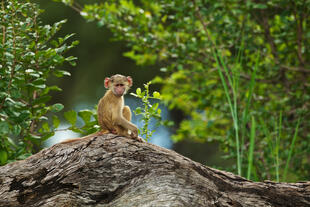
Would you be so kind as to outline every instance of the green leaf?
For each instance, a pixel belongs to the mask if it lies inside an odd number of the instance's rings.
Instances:
[[[11,138],[8,138],[8,143],[12,146],[16,148],[18,147]]]
[[[64,107],[64,105],[60,103],[58,103],[54,104],[51,108],[52,113],[53,112],[57,112],[61,111]]]
[[[167,68],[164,67],[159,69],[161,70],[159,71],[163,72],[167,72]]]
[[[41,139],[41,136],[32,134],[29,134],[29,138],[37,140]]]
[[[47,79],[42,78],[38,78],[30,83],[32,83],[32,84],[36,85],[40,85],[45,84],[46,80]]]
[[[153,98],[160,99],[161,99],[161,96],[159,92],[155,91],[154,93],[153,91]]]
[[[72,56],[68,57],[65,59],[65,60],[69,62],[71,64],[69,65],[76,66],[76,62],[74,60],[78,59],[77,58]]]
[[[72,61],[77,60],[77,57],[71,56],[68,57],[64,60],[68,61]]]
[[[20,89],[11,89],[11,94],[12,98],[20,98],[21,96],[21,94]]]
[[[151,107],[155,110],[158,108],[159,104],[160,103],[156,103]]]
[[[138,115],[139,115],[143,112],[142,111],[141,107],[137,107],[135,110],[135,114]]]
[[[3,121],[1,122],[0,123],[0,134],[5,135],[3,134],[8,134],[9,132],[9,124],[7,122]]]
[[[70,34],[68,34],[64,37],[64,41],[68,40],[70,38],[76,34],[74,33]]]
[[[62,89],[57,86],[50,86],[46,87],[42,93],[42,95],[46,95],[47,94],[51,91],[53,90],[56,91],[62,91]]]
[[[0,149],[0,165],[2,165],[6,164],[8,157],[7,151],[3,150],[5,149]]]
[[[141,94],[141,88],[137,88],[136,91],[136,93],[139,97]]]
[[[71,75],[68,71],[62,70],[55,70],[53,74],[57,77],[62,77],[66,75],[67,76],[71,76]]]
[[[47,88],[49,89],[48,90],[62,91],[62,89],[57,86],[51,86]]]
[[[60,1],[69,6],[72,6],[74,2],[74,0],[62,0]]]
[[[0,98],[2,99],[6,97],[9,97],[9,94],[4,92],[0,92]]]
[[[37,135],[31,134],[29,134],[27,138],[26,136],[26,140],[29,140],[35,142],[37,144],[38,144],[41,138],[42,137]]]
[[[79,40],[76,40],[72,42],[72,46],[75,46],[79,44]]]
[[[71,110],[64,113],[65,120],[66,119],[73,127],[76,123],[77,119],[77,112],[73,110]]]
[[[43,96],[39,97],[32,102],[32,105],[35,105],[48,102],[52,97],[48,95]]]
[[[22,154],[17,157],[18,160],[22,160],[27,158],[33,154],[31,153],[24,153],[26,154]]]
[[[52,118],[53,122],[53,126],[55,129],[59,127],[60,123],[60,122],[59,118],[55,115],[54,114]]]
[[[83,132],[83,130],[82,130],[77,127],[70,127],[69,129],[73,131],[73,132],[80,133],[82,134]]]
[[[157,110],[157,114],[160,115],[161,115],[161,109],[160,108]]]
[[[35,88],[42,89],[46,88],[46,84],[35,85],[35,84],[30,83],[26,84]]]
[[[42,124],[42,128],[44,132],[46,132],[50,131],[50,128],[48,123],[46,122],[45,122]]]
[[[143,99],[144,95],[145,97],[146,91],[142,91],[144,92],[140,92],[142,93],[138,96],[141,98],[142,97]]]
[[[13,135],[18,136],[20,134],[21,130],[21,126],[16,124],[17,125],[13,125],[13,130],[12,128]]]
[[[83,111],[79,111],[78,114],[83,120],[85,123],[86,125],[89,121],[90,123],[90,120],[93,114],[90,110],[81,110]]]
[[[14,59],[14,55],[8,52],[5,52],[4,55],[8,60],[13,60]]]
[[[267,5],[263,4],[253,4],[253,8],[256,9],[267,9],[268,8]]]
[[[46,140],[52,136],[56,135],[55,134],[55,132],[49,132],[47,133],[41,137],[41,141],[45,141]]]

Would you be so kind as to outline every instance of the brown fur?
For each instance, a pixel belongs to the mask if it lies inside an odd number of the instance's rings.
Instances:
[[[101,131],[93,133],[89,135],[85,136],[81,138],[73,138],[65,140],[61,142],[62,144],[74,142],[81,139],[86,139],[90,137],[97,136],[98,136],[109,133],[109,131],[107,131],[101,130]]]
[[[137,128],[131,121],[131,112],[129,107],[124,105],[124,100],[123,95],[125,94],[132,84],[131,78],[120,75],[115,75],[110,78],[106,79],[106,85],[109,89],[105,94],[100,100],[98,104],[98,121],[100,126],[103,130],[107,130],[115,133],[119,135],[134,138],[138,138],[138,132]],[[116,93],[116,87],[121,83],[124,91],[122,95]]]
[[[83,139],[93,135],[100,135],[108,133],[112,133],[127,137],[136,139],[141,142],[143,142],[142,138],[138,137],[138,130],[136,126],[131,121],[131,112],[129,106],[124,106],[124,99],[123,97],[132,85],[132,80],[130,76],[126,77],[118,74],[111,77],[105,79],[105,87],[109,89],[105,94],[99,101],[97,110],[98,122],[102,131],[94,133],[83,138]],[[76,138],[74,139],[69,139],[62,142],[63,143],[68,143],[73,142],[81,138]]]

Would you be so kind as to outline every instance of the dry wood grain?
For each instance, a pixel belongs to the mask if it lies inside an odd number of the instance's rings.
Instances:
[[[148,143],[141,143],[131,139],[108,134],[90,136],[72,143],[57,144],[34,155],[25,160],[16,162],[0,167],[0,206],[23,206],[44,207],[51,206],[55,207],[72,206],[132,207],[153,207],[206,206],[301,206],[310,206],[310,182],[296,183],[252,182],[233,174],[204,166],[174,152]]]

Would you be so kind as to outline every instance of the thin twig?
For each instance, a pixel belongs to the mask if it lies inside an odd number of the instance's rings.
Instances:
[[[68,128],[64,128],[62,129],[55,129],[54,132],[65,131],[71,130]]]
[[[70,7],[74,10],[79,13],[82,11],[82,8],[79,4],[75,3],[73,4],[68,6]]]
[[[281,68],[287,70],[296,72],[309,73],[310,73],[310,67],[309,69],[302,67],[294,67],[290,66],[280,65]]]
[[[202,25],[204,30],[207,35],[208,40],[211,42],[211,46],[214,51],[217,51],[216,45],[214,41],[212,39],[210,34],[208,30],[208,25],[204,20],[201,14],[198,6],[197,5],[195,0],[192,0],[195,10],[195,14],[197,18],[198,18]]]

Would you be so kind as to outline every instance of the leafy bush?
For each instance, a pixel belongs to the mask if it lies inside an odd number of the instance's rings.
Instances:
[[[97,111],[95,106],[95,109],[91,110],[82,110],[78,112],[77,112],[73,110],[67,111],[64,113],[64,117],[68,122],[71,125],[67,128],[62,130],[71,130],[75,132],[83,135],[87,135],[95,132],[100,130],[100,126],[98,125],[97,116]],[[78,118],[80,118],[81,122],[78,122]],[[79,124],[82,123],[82,127],[81,124]]]
[[[68,50],[75,46],[78,42],[67,43],[72,34],[57,38],[54,37],[66,21],[61,21],[51,25],[41,25],[39,16],[42,12],[36,4],[32,3],[28,0],[10,0],[6,1],[2,1],[0,15],[1,28],[0,37],[0,134],[0,165],[16,159],[22,159],[39,149],[41,143],[54,134],[54,129],[57,128],[60,122],[56,115],[52,116],[52,125],[49,124],[48,119],[50,114],[60,111],[65,107],[59,103],[48,105],[51,96],[49,95],[51,91],[62,91],[59,87],[55,85],[51,86],[47,85],[48,78],[53,75],[58,78],[70,75],[70,73],[58,68],[66,62],[75,65],[75,57],[64,55]]]

